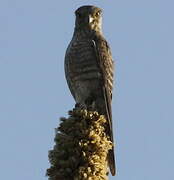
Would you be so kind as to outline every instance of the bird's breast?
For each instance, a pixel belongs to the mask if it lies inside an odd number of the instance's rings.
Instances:
[[[95,51],[93,46],[92,41],[88,40],[76,40],[72,41],[71,45],[69,48],[68,57],[69,55],[69,71],[71,75],[72,81],[83,81],[88,80],[99,79],[101,76],[97,62]]]

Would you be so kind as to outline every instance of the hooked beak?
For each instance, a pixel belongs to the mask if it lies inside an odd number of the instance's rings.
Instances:
[[[88,17],[88,24],[91,24],[93,22],[94,18],[90,15]]]

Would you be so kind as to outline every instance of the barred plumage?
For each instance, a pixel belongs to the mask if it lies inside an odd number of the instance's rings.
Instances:
[[[112,118],[111,106],[113,83],[113,72],[114,74],[112,55],[109,46],[107,42],[104,38],[102,34],[101,27],[101,9],[93,6],[83,6],[76,11],[76,24],[74,34],[66,52],[65,61],[65,73],[69,88],[76,102],[85,108],[95,110],[104,115],[108,121],[108,125],[107,132],[113,143]],[[115,169],[114,148],[108,153],[108,161],[109,165],[112,175],[115,175]]]

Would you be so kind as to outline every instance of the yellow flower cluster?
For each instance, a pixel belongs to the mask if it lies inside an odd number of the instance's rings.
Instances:
[[[76,108],[69,112],[69,118],[61,118],[61,122],[59,127],[56,130],[55,144],[54,149],[49,152],[49,158],[51,166],[47,171],[47,175],[49,176],[49,180],[104,180],[108,179],[107,175],[108,175],[107,155],[109,150],[112,149],[112,144],[111,142],[105,133],[106,120],[103,116],[98,114],[97,112],[83,110]]]

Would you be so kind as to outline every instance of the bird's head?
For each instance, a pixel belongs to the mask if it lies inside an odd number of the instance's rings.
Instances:
[[[87,29],[95,31],[101,31],[102,27],[102,10],[100,8],[93,6],[83,6],[79,8],[75,11],[76,19],[76,25],[75,23],[76,29]]]

